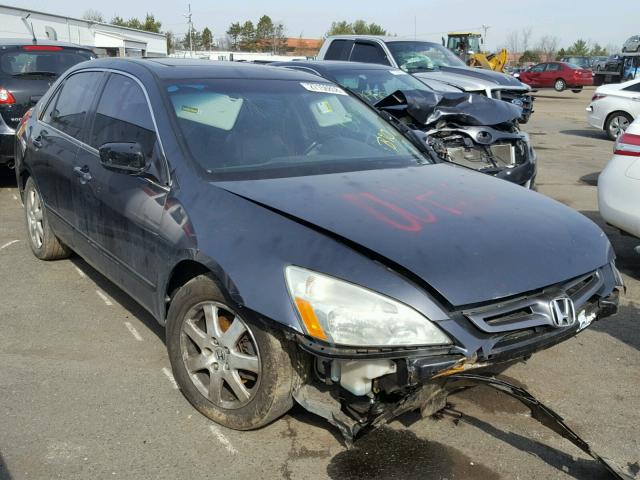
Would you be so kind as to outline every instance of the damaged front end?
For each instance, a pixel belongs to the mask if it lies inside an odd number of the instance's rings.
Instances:
[[[295,400],[309,411],[326,419],[340,430],[348,446],[360,436],[407,412],[419,410],[424,419],[446,409],[448,396],[463,389],[482,384],[498,389],[518,399],[531,409],[533,418],[565,437],[594,458],[604,463],[610,471],[625,479],[624,474],[599,456],[564,423],[562,418],[522,389],[494,377],[514,363],[527,359],[534,353],[570,338],[589,326],[591,322],[610,316],[617,311],[619,289],[624,288],[612,264],[590,274],[521,297],[477,307],[450,312],[450,319],[437,324],[454,342],[450,345],[415,348],[363,348],[332,345],[301,335],[297,336],[297,342],[313,359],[313,379],[295,392]],[[570,318],[558,319],[558,305],[572,305]]]
[[[519,107],[500,101],[476,95],[459,93],[433,93],[421,91],[398,91],[375,104],[376,108],[390,114],[397,120],[415,130],[419,130],[418,137],[428,145],[440,160],[456,164],[507,180],[527,188],[535,188],[536,157],[528,134],[519,130],[517,121],[522,112]]]

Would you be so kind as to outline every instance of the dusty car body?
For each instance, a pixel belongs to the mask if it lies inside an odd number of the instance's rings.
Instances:
[[[24,202],[29,245],[38,258],[53,260],[75,251],[147,309],[166,330],[166,340],[174,376],[184,395],[202,414],[223,425],[240,430],[256,429],[273,421],[290,409],[294,400],[337,425],[349,439],[409,409],[421,409],[426,416],[441,409],[454,381],[470,378],[451,376],[467,370],[499,368],[576,335],[595,321],[615,313],[622,281],[615,267],[612,247],[600,228],[579,213],[542,195],[467,169],[431,161],[395,127],[334,84],[313,75],[281,68],[171,59],[100,59],[71,68],[47,93],[18,128],[16,176]],[[128,101],[112,102],[115,95]]]
[[[296,61],[276,63],[276,65],[316,74],[335,82],[357,95],[376,109],[387,112],[399,121],[422,134],[421,138],[430,146],[439,159],[468,167],[529,188],[535,188],[536,156],[527,133],[520,131],[517,122],[523,111],[518,106],[479,95],[464,93],[460,90],[441,92],[426,86],[401,70],[381,65],[333,61]]]

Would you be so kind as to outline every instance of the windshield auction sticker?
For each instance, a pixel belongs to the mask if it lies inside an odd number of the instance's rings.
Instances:
[[[348,95],[345,91],[338,87],[337,86],[325,83],[316,83],[300,82],[300,85],[307,90],[312,92],[329,94]]]

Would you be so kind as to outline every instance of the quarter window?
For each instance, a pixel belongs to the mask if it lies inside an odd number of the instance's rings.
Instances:
[[[325,60],[348,60],[352,45],[354,44],[353,40],[333,40],[328,49],[324,57]]]
[[[73,75],[66,79],[59,93],[53,98],[46,110],[42,120],[57,129],[75,138],[80,139],[82,134],[82,129],[86,115],[94,99],[98,84],[103,74],[100,72],[82,72]]]

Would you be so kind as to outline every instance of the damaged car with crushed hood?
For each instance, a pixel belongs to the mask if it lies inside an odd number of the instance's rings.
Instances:
[[[465,168],[432,161],[420,142],[412,143],[392,124],[335,84],[314,75],[285,68],[170,58],[142,59],[104,58],[76,65],[62,75],[18,126],[16,174],[27,226],[26,241],[36,257],[49,261],[76,253],[130,295],[165,327],[166,343],[174,377],[186,399],[203,415],[232,429],[247,430],[262,427],[289,411],[295,401],[338,426],[348,440],[410,409],[430,415],[443,408],[448,394],[475,379],[484,369],[499,368],[572,337],[616,311],[621,282],[610,241],[596,224],[567,206],[532,191]]]
[[[535,188],[536,156],[528,134],[519,129],[518,119],[522,114],[522,109],[516,105],[482,96],[448,88],[444,91],[435,90],[400,69],[375,64],[333,61],[291,61],[272,64],[316,74],[334,82],[362,99],[377,110],[391,115],[390,121],[398,120],[411,131],[410,136],[416,135],[427,144],[437,158],[483,172],[529,188]]]

